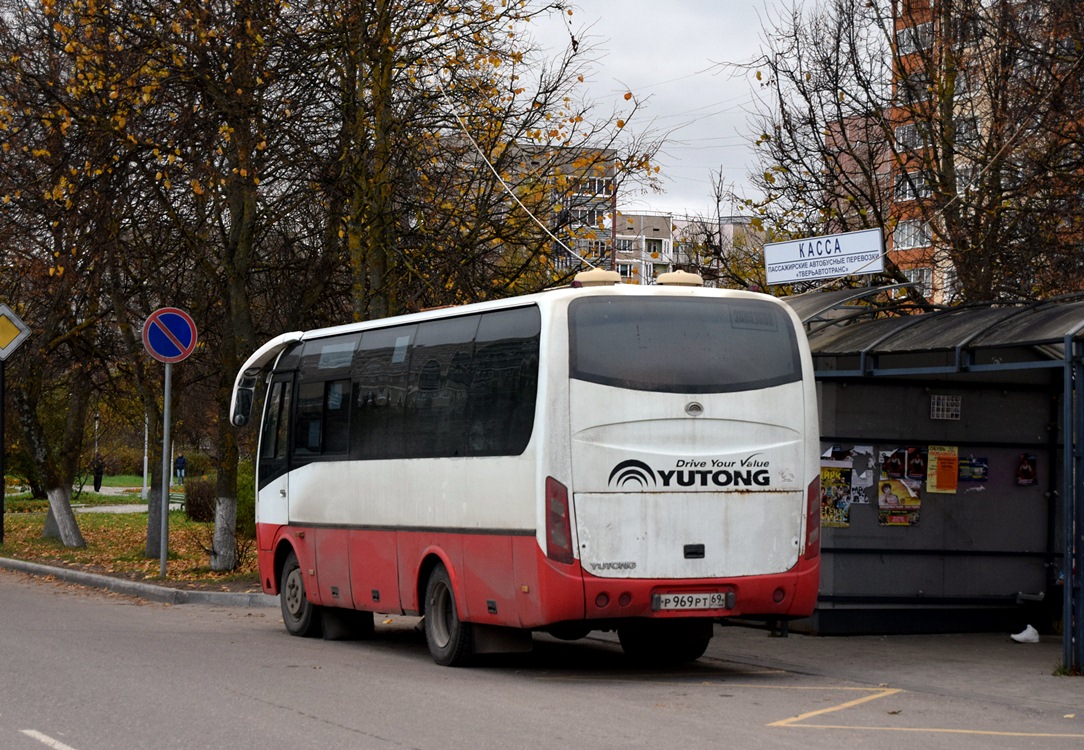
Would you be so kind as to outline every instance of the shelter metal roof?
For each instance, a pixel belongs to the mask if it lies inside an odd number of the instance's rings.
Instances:
[[[814,356],[835,356],[964,351],[988,348],[1059,346],[1069,337],[1075,339],[1084,337],[1084,294],[1037,302],[976,304],[909,314],[899,314],[899,303],[886,297],[896,286],[806,294],[784,299],[807,325],[807,333]]]

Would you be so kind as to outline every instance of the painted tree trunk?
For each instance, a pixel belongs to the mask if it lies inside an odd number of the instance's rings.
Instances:
[[[229,571],[235,569],[237,565],[236,521],[237,513],[237,503],[236,498],[218,496],[216,505],[214,538],[210,562],[212,571]]]
[[[48,538],[57,538],[68,548],[82,548],[87,546],[79,528],[71,504],[71,488],[52,488],[45,491],[49,502],[49,511],[46,521],[43,537]]]

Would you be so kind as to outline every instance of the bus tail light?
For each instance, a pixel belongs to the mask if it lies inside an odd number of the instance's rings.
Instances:
[[[570,564],[574,561],[572,545],[571,522],[567,487],[551,477],[547,477],[545,489],[546,493],[546,527],[547,557],[557,562]]]
[[[821,496],[819,475],[809,485],[807,491],[807,509],[805,543],[805,551],[804,556],[807,560],[817,557],[820,553],[820,538],[821,534],[820,513]]]

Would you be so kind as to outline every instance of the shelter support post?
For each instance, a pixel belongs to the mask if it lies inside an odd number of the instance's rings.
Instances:
[[[1062,578],[1063,583],[1063,666],[1072,673],[1080,673],[1084,668],[1084,599],[1082,595],[1082,577],[1084,573],[1084,443],[1084,394],[1080,391],[1084,385],[1084,365],[1080,343],[1070,335],[1065,338],[1065,366],[1063,408],[1064,437],[1063,442],[1063,496],[1062,501],[1064,546]]]

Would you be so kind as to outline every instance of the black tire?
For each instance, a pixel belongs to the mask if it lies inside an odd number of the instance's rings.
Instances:
[[[285,560],[280,580],[280,606],[285,627],[291,635],[303,637],[315,637],[321,635],[321,621],[319,608],[312,604],[307,597],[303,572],[300,567],[295,553],[291,551]]]
[[[431,573],[427,583],[425,596],[424,629],[429,650],[435,662],[440,665],[456,667],[468,665],[474,658],[474,649],[473,626],[469,623],[462,622],[459,618],[449,574],[443,565],[438,565]]]
[[[657,622],[649,621],[634,623],[618,628],[618,635],[623,651],[629,659],[639,664],[649,666],[671,666],[695,661],[704,654],[709,644],[712,632],[711,627],[697,622]]]

